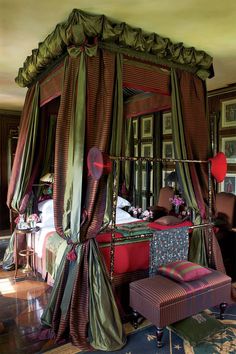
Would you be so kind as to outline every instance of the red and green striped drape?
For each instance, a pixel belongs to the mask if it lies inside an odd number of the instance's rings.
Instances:
[[[207,100],[205,82],[193,75],[184,71],[172,69],[171,78],[172,96],[173,139],[174,143],[175,158],[180,159],[192,159],[205,161],[213,155],[210,146],[210,132],[207,115]],[[208,220],[208,177],[207,164],[184,163],[178,163],[176,166],[182,191],[188,206],[194,209],[197,216],[196,225]],[[201,228],[193,230],[191,241],[189,258],[193,261],[203,265],[208,265],[207,253],[209,232],[209,228]],[[212,236],[213,260],[217,270],[225,271],[219,246],[213,233]]]
[[[114,140],[120,141],[122,118],[119,108],[119,102],[122,91],[121,66],[121,56],[104,50],[99,50],[96,46],[90,47],[69,48],[70,57],[66,58],[63,87],[59,112],[56,138],[54,192],[55,214],[56,231],[69,242],[61,263],[49,303],[42,317],[43,324],[48,325],[52,328],[57,341],[69,337],[73,343],[82,349],[88,349],[91,344],[94,348],[102,350],[118,350],[125,344],[125,336],[108,277],[96,243],[94,239],[101,227],[106,204],[106,193],[107,177],[103,176],[99,181],[95,181],[87,172],[85,162],[87,153],[91,147],[96,146],[103,152],[110,153]],[[76,261],[70,261],[67,256],[72,253],[76,255]],[[88,327],[90,331],[90,344],[88,342]],[[116,132],[116,139],[112,136],[112,132]]]

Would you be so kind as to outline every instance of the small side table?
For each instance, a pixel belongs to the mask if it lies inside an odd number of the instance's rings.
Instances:
[[[18,267],[18,255],[25,257],[26,257],[26,264],[23,270],[23,272],[27,274],[32,273],[36,276],[35,261],[35,233],[39,231],[40,227],[37,226],[33,228],[24,229],[20,229],[16,227],[15,232],[15,245],[16,249],[15,258],[15,272],[14,277],[15,281],[17,279]],[[28,247],[25,249],[18,251],[18,235],[21,234],[29,234],[30,236],[30,243],[31,247]],[[30,256],[32,261],[31,263],[32,265],[31,267],[30,263]]]

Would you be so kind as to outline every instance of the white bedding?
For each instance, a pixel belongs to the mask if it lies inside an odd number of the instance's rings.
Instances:
[[[44,251],[45,243],[48,233],[56,231],[55,230],[54,222],[53,203],[52,199],[39,203],[40,217],[42,222],[36,224],[41,228],[34,236],[35,240],[34,241],[35,246],[34,249],[36,254],[37,262],[37,270],[44,276],[46,276],[45,260],[43,258],[45,254]],[[121,208],[116,208],[116,225],[139,221],[139,219],[133,217],[127,212]],[[55,262],[55,267],[54,271],[56,272],[57,269],[65,250],[67,246],[67,242],[63,242],[59,247],[57,256]],[[120,197],[119,202],[122,202],[121,207],[128,206],[127,201],[124,205],[125,200]],[[33,247],[30,243],[31,239],[27,234],[27,242],[29,247]],[[56,274],[52,274],[53,277]]]
[[[39,223],[36,225],[40,227],[40,230],[36,233],[35,234],[35,254],[36,252],[38,258],[42,258],[43,254],[43,247],[45,243],[45,239],[48,233],[56,230],[54,226],[45,226],[41,223]],[[116,223],[117,225],[122,224],[129,223],[137,221],[139,221],[140,220],[131,216],[127,212],[128,216],[124,217],[124,213],[122,218],[117,217],[116,219]],[[30,243],[30,237],[28,237],[28,245],[31,246]]]
[[[140,219],[135,218],[131,216],[130,217],[124,218],[120,220],[121,219],[117,219],[116,222],[117,225],[128,223],[134,222],[136,221],[140,221]]]
[[[55,231],[55,228],[52,226],[45,226],[44,228],[42,223],[39,223],[36,225],[40,227],[40,230],[34,235],[35,239],[35,252],[38,258],[42,258],[43,253],[43,249],[44,243],[46,237],[49,232]],[[30,239],[29,234],[27,240],[28,246],[32,247],[31,246],[33,245],[30,245]]]

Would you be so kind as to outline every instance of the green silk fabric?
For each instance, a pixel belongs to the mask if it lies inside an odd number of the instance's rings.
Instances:
[[[171,83],[172,91],[171,89],[172,111],[173,137],[175,156],[176,159],[188,159],[186,148],[185,138],[184,134],[183,121],[179,91],[178,80],[176,76],[175,70],[171,70]],[[177,163],[178,172],[180,173],[181,177],[181,182],[183,186],[183,191],[186,202],[189,206],[197,211],[198,209],[197,203],[195,198],[194,191],[191,180],[188,163]]]
[[[37,82],[35,89],[34,97],[32,103],[31,118],[30,116],[26,140],[21,158],[21,162],[18,168],[18,176],[14,191],[14,194],[11,203],[11,208],[18,212],[24,212],[21,207],[22,200],[25,196],[27,189],[29,181],[31,177],[34,166],[34,162],[36,146],[36,142],[37,132],[39,120],[39,85]]]
[[[121,154],[122,143],[123,123],[123,98],[122,75],[122,66],[123,56],[117,53],[116,68],[116,77],[114,101],[113,111],[112,130],[112,134],[110,146],[110,150],[109,152],[110,156],[120,156]],[[112,211],[112,206],[113,180],[114,176],[111,172],[108,177],[107,186],[106,208],[104,216],[104,225],[102,226],[108,225],[111,219]],[[120,164],[118,164],[116,169],[117,179],[119,182],[120,170]],[[115,192],[118,193],[118,184]]]
[[[188,159],[186,148],[185,138],[184,133],[182,112],[181,105],[179,88],[178,81],[175,70],[173,68],[171,71],[171,83],[172,91],[171,89],[172,111],[173,137],[175,156],[176,159]],[[187,205],[195,210],[196,216],[195,225],[201,224],[202,220],[199,212],[197,203],[194,192],[194,189],[191,178],[188,163],[176,163],[176,168],[181,181],[183,191],[183,195]],[[189,255],[189,260],[196,263],[206,266],[208,265],[206,254],[205,242],[204,237],[204,229],[197,228],[192,231]]]
[[[75,111],[75,113],[72,119],[70,127],[70,134],[69,141],[70,141],[68,153],[67,171],[66,182],[66,188],[64,198],[63,230],[65,235],[71,237],[72,241],[75,242],[79,241],[80,220],[81,210],[82,187],[84,160],[84,148],[85,132],[86,110],[86,73],[85,52],[81,52],[78,47],[77,53],[73,52],[72,57],[80,55],[80,64],[77,85],[77,89],[75,86],[73,91],[77,92]]]
[[[67,317],[70,310],[74,287],[78,271],[85,271],[81,267],[84,256],[84,245],[81,241],[80,236],[80,218],[81,212],[83,180],[85,139],[86,105],[86,55],[91,56],[96,55],[97,46],[82,48],[74,47],[68,50],[69,54],[72,58],[80,57],[80,63],[79,67],[78,78],[75,82],[77,86],[72,88],[76,95],[75,102],[71,102],[75,105],[74,115],[71,118],[70,126],[66,181],[66,185],[64,197],[63,231],[65,237],[70,239],[76,245],[75,249],[77,254],[77,258],[76,262],[70,262],[68,275],[66,281],[60,307],[62,319]],[[87,241],[88,243],[89,275],[88,273],[89,301],[89,326],[91,337],[91,344],[94,348],[102,350],[117,350],[124,346],[126,340],[121,321],[112,291],[97,244],[93,238]],[[122,77],[121,73],[122,59],[120,55],[117,55],[117,69],[116,86],[113,111],[112,130],[112,135],[110,151],[113,153],[120,152],[121,146],[122,120],[123,108]],[[66,256],[73,246],[68,244],[59,267],[50,299],[48,305],[41,318],[43,325],[53,326],[53,316],[58,299],[58,295],[64,275]],[[65,62],[65,76],[67,69],[67,59]],[[82,294],[84,289],[80,288]]]
[[[84,156],[85,122],[86,118],[86,75],[85,52],[81,51],[78,47],[76,52],[74,51],[72,55],[73,59],[80,54],[80,60],[79,71],[77,74],[77,80],[74,81],[77,86],[73,87],[73,92],[77,93],[75,100],[75,107],[74,114],[72,114],[70,125],[70,130],[67,166],[66,185],[64,196],[63,230],[66,238],[70,239],[76,244],[79,240],[81,207],[82,187]],[[66,316],[69,306],[76,274],[75,267],[75,263],[72,262],[63,297],[62,315]],[[81,257],[81,247],[77,247],[77,261],[79,264]],[[59,277],[54,286],[53,292],[57,293],[60,277]],[[68,67],[66,59],[64,68],[66,77],[67,73],[66,72]],[[72,246],[68,246],[65,250],[65,255],[69,252]],[[47,308],[45,312],[47,314]]]
[[[89,305],[90,311],[89,315],[90,319],[90,327],[92,336],[91,345],[95,348],[101,350],[118,350],[125,344],[126,340],[119,314],[114,297],[109,279],[108,280],[107,272],[104,266],[103,260],[96,243],[93,238],[90,242],[89,269],[90,304]]]
[[[71,13],[68,19],[64,22],[57,24],[53,32],[49,34],[43,42],[39,44],[38,49],[34,49],[31,56],[28,56],[24,63],[23,67],[19,69],[18,75],[15,81],[22,87],[29,86],[36,78],[41,73],[47,68],[56,60],[65,53],[68,46],[74,45],[78,46],[84,43],[86,37],[90,38],[97,37],[101,45],[108,46],[110,51],[119,51],[132,56],[141,55],[143,60],[144,59],[172,67],[178,67],[195,73],[203,79],[213,76],[212,61],[212,57],[201,50],[197,50],[193,47],[189,48],[184,47],[182,43],[172,43],[170,39],[162,37],[154,33],[149,34],[138,28],[132,27],[123,22],[116,22],[103,15],[96,15],[87,13],[75,8]]]

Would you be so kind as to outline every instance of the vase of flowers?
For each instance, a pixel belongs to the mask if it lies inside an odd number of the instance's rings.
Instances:
[[[175,214],[179,214],[179,210],[180,206],[184,204],[185,203],[183,198],[178,195],[174,195],[174,197],[169,199],[170,201],[173,205],[175,209]]]
[[[19,214],[15,220],[13,221],[18,225],[16,226],[20,229],[24,226],[25,222],[25,215],[23,214]]]
[[[36,223],[39,222],[39,218],[37,214],[32,214],[27,217],[27,222],[31,228],[35,228],[36,227]]]

